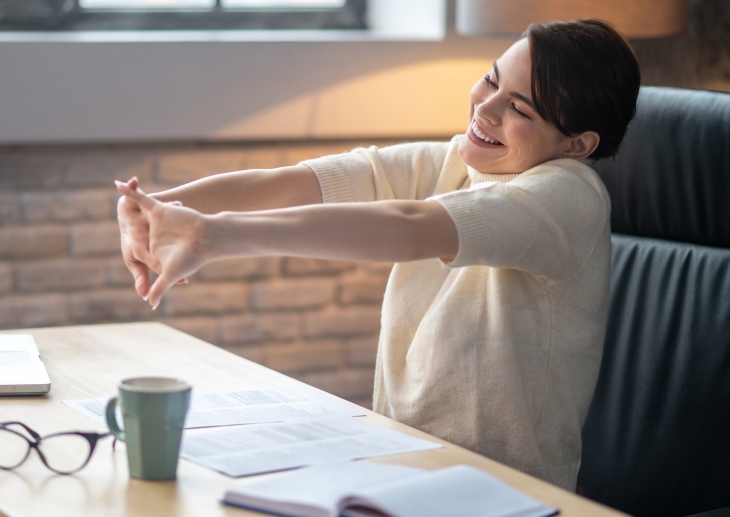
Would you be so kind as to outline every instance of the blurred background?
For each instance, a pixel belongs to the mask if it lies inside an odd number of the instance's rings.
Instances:
[[[382,299],[391,264],[362,264],[277,257],[220,261],[206,266],[185,286],[175,287],[154,313],[136,294],[120,255],[113,180],[137,176],[145,190],[155,192],[213,174],[248,168],[272,168],[358,147],[421,140],[447,140],[467,127],[469,89],[519,36],[497,17],[513,16],[503,5],[518,6],[523,18],[511,19],[517,28],[543,17],[566,17],[559,9],[591,8],[591,1],[547,0],[459,0],[297,0],[0,0],[0,329],[153,320],[163,322],[250,359],[369,407]],[[730,91],[730,0],[623,0],[595,6],[600,17],[647,21],[647,26],[668,20],[665,31],[628,34],[641,65],[644,84]]]

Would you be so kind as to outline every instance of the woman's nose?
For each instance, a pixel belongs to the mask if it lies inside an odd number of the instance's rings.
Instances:
[[[501,125],[501,117],[499,113],[499,108],[496,96],[493,96],[482,101],[475,106],[475,113],[480,119],[485,120],[495,125]]]

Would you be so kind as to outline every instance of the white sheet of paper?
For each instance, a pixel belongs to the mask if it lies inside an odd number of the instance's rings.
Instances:
[[[442,448],[440,444],[412,437],[406,434],[357,419],[341,417],[323,417],[319,418],[279,423],[211,430],[184,434],[181,452],[181,457],[233,477],[249,475],[329,462],[364,458]]]
[[[272,386],[218,390],[193,390],[190,409],[186,418],[185,428],[194,428],[283,421],[295,419],[329,416],[364,416],[363,411],[341,403],[316,388],[304,385]],[[105,412],[106,404],[111,397],[98,397],[91,399],[63,400],[65,404],[88,417],[100,425],[106,426]],[[122,417],[118,411],[116,420],[121,424]]]

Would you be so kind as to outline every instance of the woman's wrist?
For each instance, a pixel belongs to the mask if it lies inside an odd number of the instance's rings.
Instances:
[[[211,215],[203,215],[204,229],[200,240],[202,253],[204,253],[206,262],[222,258],[247,254],[245,247],[248,240],[244,234],[246,227],[244,223],[245,213],[231,212],[227,211]]]

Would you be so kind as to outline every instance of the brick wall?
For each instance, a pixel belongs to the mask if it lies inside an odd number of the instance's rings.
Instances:
[[[184,286],[175,286],[154,313],[135,293],[131,276],[121,259],[116,214],[117,195],[112,181],[137,175],[146,191],[162,190],[215,173],[248,168],[271,168],[357,147],[361,142],[341,142],[328,144],[57,146],[0,147],[0,329],[109,322],[157,320],[304,381],[364,405],[370,404],[381,304],[390,264],[365,264],[280,257],[271,257],[225,260],[207,265]]]

